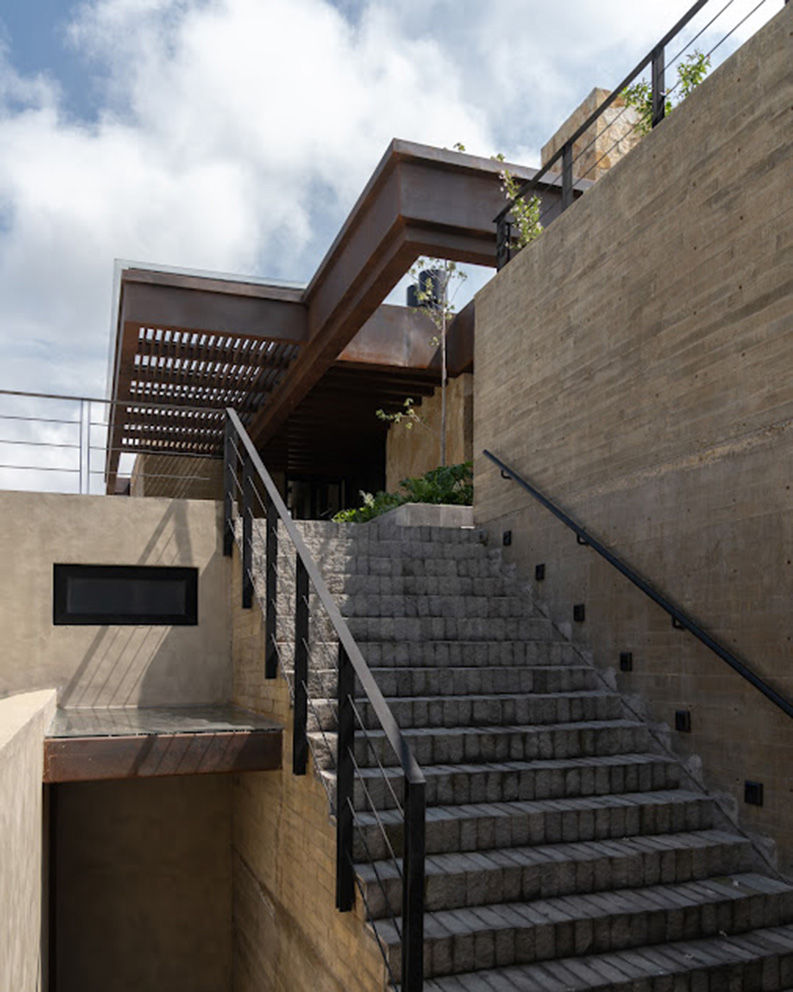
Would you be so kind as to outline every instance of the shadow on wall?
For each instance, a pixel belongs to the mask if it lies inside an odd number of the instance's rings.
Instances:
[[[219,585],[211,577],[216,572],[224,576],[219,538],[210,559],[200,564],[199,582],[198,627],[108,625],[99,628],[61,694],[60,705],[66,707],[175,705],[185,703],[224,701],[229,697],[231,676],[227,637],[221,637],[219,642],[225,650],[207,654],[203,649],[216,640],[217,626],[226,624],[227,594],[218,602]],[[188,505],[183,501],[169,501],[167,508],[137,560],[128,564],[163,566],[193,564],[199,560],[191,535]]]

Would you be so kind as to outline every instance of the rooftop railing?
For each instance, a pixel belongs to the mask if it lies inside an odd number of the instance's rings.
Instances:
[[[539,226],[545,226],[574,203],[574,189],[577,181],[597,178],[598,169],[621,145],[626,146],[647,130],[657,127],[669,113],[672,96],[685,88],[684,78],[680,74],[676,83],[667,89],[667,76],[687,55],[700,52],[695,46],[701,41],[709,46],[702,56],[708,65],[719,50],[771,0],[697,0],[672,28],[666,33],[559,148],[533,177],[521,186],[516,195],[494,219],[497,229],[497,269],[502,269],[516,252],[515,219],[513,209],[517,201],[536,195],[561,179],[562,193],[560,206],[555,203],[540,209]],[[650,72],[648,107],[639,113],[624,100],[625,91],[635,83],[648,68]],[[701,11],[706,22],[700,26],[693,23]],[[667,49],[672,42],[676,42],[674,55],[668,56]],[[690,25],[694,33],[689,37],[682,37]]]
[[[223,409],[130,400],[116,401],[94,397],[0,390],[0,489],[85,494],[107,493],[109,456],[116,451],[120,458],[120,476],[141,495],[167,495],[177,497],[197,492],[197,487],[220,487],[225,413]],[[112,410],[122,408],[129,423],[121,443],[114,448],[109,443]],[[159,456],[147,463],[140,455]],[[212,472],[212,460],[219,464]]]

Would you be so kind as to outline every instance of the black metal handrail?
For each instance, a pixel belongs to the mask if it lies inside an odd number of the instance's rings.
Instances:
[[[308,750],[308,599],[311,586],[328,617],[338,639],[338,726],[336,752],[337,873],[335,902],[339,911],[348,911],[353,907],[355,881],[353,855],[353,797],[355,766],[355,676],[396,757],[404,778],[402,896],[402,954],[401,987],[404,992],[420,992],[423,987],[423,960],[426,781],[394,717],[277,488],[235,410],[227,408],[225,446],[224,555],[231,556],[235,537],[234,500],[237,453],[242,455],[243,469],[241,509],[242,525],[242,606],[251,607],[253,597],[252,548],[254,478],[264,486],[265,540],[265,678],[274,678],[277,673],[277,595],[278,523],[283,525],[295,551],[296,574],[294,635],[295,639],[293,774],[305,774]]]
[[[511,253],[508,216],[516,201],[535,191],[541,185],[546,185],[557,178],[542,180],[561,159],[562,165],[562,179],[561,212],[573,203],[573,146],[621,95],[648,65],[652,65],[652,108],[650,125],[654,128],[664,119],[666,111],[665,96],[665,48],[710,0],[697,0],[679,20],[616,87],[563,144],[538,172],[521,186],[516,194],[494,219],[497,229],[498,258],[497,265],[499,269],[510,260]]]
[[[659,606],[668,613],[676,627],[686,629],[764,695],[788,716],[793,718],[793,704],[770,686],[744,663],[693,620],[683,609],[657,591],[649,581],[641,576],[595,538],[547,497],[490,451],[484,449],[483,454],[500,469],[503,477],[514,480],[563,523],[576,534],[579,541],[593,549]]]

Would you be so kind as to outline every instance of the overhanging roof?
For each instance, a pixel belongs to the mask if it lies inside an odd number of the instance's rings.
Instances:
[[[437,356],[429,343],[433,330],[429,320],[405,308],[381,306],[383,299],[421,254],[494,266],[496,246],[493,218],[504,202],[498,177],[504,163],[394,139],[309,285],[305,287],[128,265],[121,270],[116,316],[116,339],[112,370],[112,398],[118,402],[111,420],[108,486],[113,484],[122,451],[166,451],[170,453],[205,454],[219,449],[223,408],[235,406],[259,447],[286,444],[310,457],[310,437],[320,437],[327,426],[329,401],[337,422],[352,421],[362,430],[382,431],[384,425],[361,420],[363,408],[399,402],[407,395],[425,396],[438,381]],[[461,314],[450,332],[449,351],[452,374],[471,366],[473,350],[473,309]],[[530,178],[534,170],[508,165],[519,179]],[[553,186],[543,195],[551,208],[560,196]],[[168,403],[170,410],[152,406]]]

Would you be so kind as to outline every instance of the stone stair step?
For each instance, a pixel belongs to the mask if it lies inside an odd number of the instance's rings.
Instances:
[[[440,669],[416,667],[380,667],[371,669],[381,690],[386,696],[455,696],[467,694],[479,695],[513,693],[555,693],[597,690],[601,685],[598,672],[592,667],[581,665],[568,667],[556,666],[510,666],[479,668],[457,666]]]
[[[427,640],[494,641],[528,640],[532,641],[551,640],[559,636],[549,619],[540,616],[520,618],[499,618],[426,616],[422,617],[349,617],[347,624],[353,637],[360,642],[381,641],[386,640],[423,642]]]
[[[422,765],[426,781],[426,802],[427,806],[525,801],[676,789],[679,785],[680,771],[678,762],[663,756],[637,754],[585,759],[513,761],[503,763]],[[400,767],[360,767],[354,783],[354,808],[361,810],[374,806],[378,810],[391,809],[402,802],[404,790]],[[328,790],[335,795],[335,771],[322,771]]]
[[[430,668],[469,667],[482,668],[512,666],[581,665],[581,656],[572,644],[561,639],[538,639],[489,641],[461,639],[457,640],[429,637],[421,641],[397,642],[393,640],[371,641],[359,646],[370,667],[421,667]]]
[[[342,595],[337,602],[343,615],[348,618],[404,618],[431,617],[492,619],[496,618],[515,619],[541,616],[528,596],[510,595],[462,595],[444,594],[416,596],[401,594],[391,594],[387,595],[370,592],[365,594]]]
[[[428,980],[424,985],[424,992],[570,992],[718,992],[790,992],[793,975],[793,926],[760,929],[744,934],[676,942],[609,953],[569,958],[532,965],[492,969]]]
[[[331,591],[344,593],[350,596],[358,595],[453,596],[518,596],[523,590],[525,599],[529,598],[528,592],[518,583],[501,575],[479,578],[460,576],[384,576],[352,574],[345,576],[341,573],[332,573],[334,586]]]
[[[492,577],[512,578],[512,572],[503,566],[500,557],[489,555],[483,558],[480,551],[464,556],[431,557],[421,554],[413,556],[406,554],[400,556],[343,554],[323,556],[321,566],[323,575],[340,573],[346,576],[361,575],[403,577],[411,576],[446,577],[467,577],[476,579]]]
[[[575,758],[644,753],[650,748],[651,738],[646,726],[638,721],[616,720],[521,727],[498,726],[406,729],[403,733],[419,765],[450,764],[464,762],[560,760]],[[365,738],[359,733],[356,737],[356,759],[368,763],[376,756],[383,765],[392,766],[397,760],[382,730],[368,730]],[[310,734],[320,767],[327,767],[329,763],[323,755],[323,748],[335,754],[336,736],[334,732],[317,731]]]
[[[504,694],[448,696],[387,697],[386,702],[401,729],[418,728],[540,725],[618,720],[624,711],[620,695],[604,691],[582,691],[580,692],[518,695]],[[309,729],[334,729],[336,724],[336,700],[313,699],[309,719]],[[371,703],[366,699],[355,701],[360,725],[368,729],[379,729],[380,723]]]
[[[426,853],[431,854],[486,850],[540,844],[567,843],[694,831],[713,828],[714,801],[705,794],[676,789],[672,790],[506,803],[491,803],[428,807],[426,824]],[[356,862],[378,860],[402,853],[403,816],[396,810],[384,810],[376,814],[366,811],[357,812],[353,855]]]
[[[522,902],[622,888],[683,882],[748,870],[752,863],[750,842],[745,838],[715,829],[697,832],[620,838],[611,840],[487,850],[478,852],[431,855],[426,860],[426,910],[433,911],[507,902]],[[387,860],[356,865],[359,879],[365,890],[367,909],[372,919],[401,914],[401,861]]]
[[[548,899],[425,913],[424,974],[431,977],[588,954],[602,954],[650,945],[744,933],[750,929],[783,927],[793,919],[793,888],[786,883],[751,872],[680,883]],[[401,945],[396,922],[389,918],[377,923],[378,937],[386,945],[392,973],[400,973]]]

